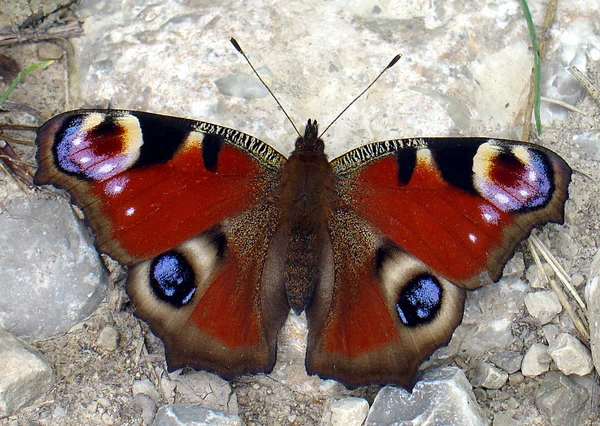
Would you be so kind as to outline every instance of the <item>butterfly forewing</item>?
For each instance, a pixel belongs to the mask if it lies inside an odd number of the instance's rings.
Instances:
[[[140,112],[111,110],[83,110],[62,114],[47,122],[38,132],[38,156],[39,168],[34,181],[39,184],[51,184],[68,190],[76,204],[81,207],[94,232],[99,249],[122,263],[134,263],[160,254],[245,209],[265,194],[276,179],[284,158],[269,146],[246,134],[209,123]]]
[[[523,142],[481,138],[427,138],[384,141],[360,147],[333,161],[334,170],[340,177],[340,194],[349,201],[359,214],[394,242],[455,284],[472,289],[492,280],[498,280],[504,265],[519,242],[528,236],[533,227],[549,222],[562,223],[564,204],[567,197],[571,171],[562,158],[545,148]]]

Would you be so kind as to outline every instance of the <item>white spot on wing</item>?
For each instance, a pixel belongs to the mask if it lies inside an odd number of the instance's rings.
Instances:
[[[499,194],[495,194],[494,198],[501,204],[507,204],[511,201],[510,200],[507,195],[498,193]]]
[[[478,239],[477,240],[477,236],[471,233],[468,236],[469,240],[474,243],[476,243]]]
[[[133,207],[128,208],[125,212],[126,217],[127,216],[132,216],[135,212],[135,208]]]

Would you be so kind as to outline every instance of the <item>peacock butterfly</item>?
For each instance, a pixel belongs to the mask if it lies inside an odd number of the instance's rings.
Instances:
[[[310,120],[288,159],[262,141],[240,131],[205,122],[135,111],[115,110],[79,110],[61,114],[45,123],[38,132],[36,185],[50,184],[68,191],[95,232],[97,248],[128,267],[127,291],[136,306],[136,314],[149,322],[153,331],[164,341],[169,370],[185,366],[212,371],[227,379],[239,374],[271,371],[275,361],[277,335],[291,309],[297,314],[306,311],[308,326],[307,372],[334,379],[350,387],[376,383],[390,383],[412,388],[417,366],[439,346],[446,344],[462,319],[465,291],[499,279],[504,266],[519,242],[528,236],[534,227],[549,222],[562,223],[571,170],[563,159],[546,148],[522,142],[484,138],[428,138],[396,139],[366,144],[328,162],[316,121]]]

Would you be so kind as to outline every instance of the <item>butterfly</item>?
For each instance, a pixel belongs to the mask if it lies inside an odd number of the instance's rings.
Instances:
[[[206,122],[129,110],[78,110],[57,115],[38,129],[36,185],[50,184],[68,191],[92,228],[98,249],[128,267],[127,290],[137,313],[163,341],[170,371],[186,366],[211,371],[227,379],[243,373],[271,372],[275,362],[277,334],[290,312],[306,314],[308,326],[307,373],[339,381],[349,387],[371,384],[397,384],[411,389],[419,364],[448,340],[462,319],[466,291],[497,280],[516,247],[537,226],[548,222],[563,223],[571,171],[564,159],[546,148],[523,142],[485,138],[424,138],[394,139],[367,144],[329,161],[315,120],[309,120],[289,159],[257,138],[233,129]]]

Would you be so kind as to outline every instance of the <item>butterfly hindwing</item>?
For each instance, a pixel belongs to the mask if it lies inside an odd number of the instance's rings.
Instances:
[[[454,329],[462,319],[464,300],[464,290],[456,287],[415,258],[381,236],[376,230],[350,210],[338,209],[330,219],[333,273],[322,275],[307,312],[309,331],[306,366],[309,373],[337,380],[350,387],[376,383],[395,383],[411,389],[418,365],[438,347],[447,343]]]
[[[274,235],[278,214],[273,204],[259,203],[241,214],[226,220],[220,225],[154,258],[131,267],[128,278],[128,293],[136,305],[136,315],[150,322],[153,332],[164,340],[169,370],[187,366],[215,372],[227,379],[241,373],[270,371],[275,361],[277,333],[290,311],[280,279],[282,273],[278,260],[282,247]]]

